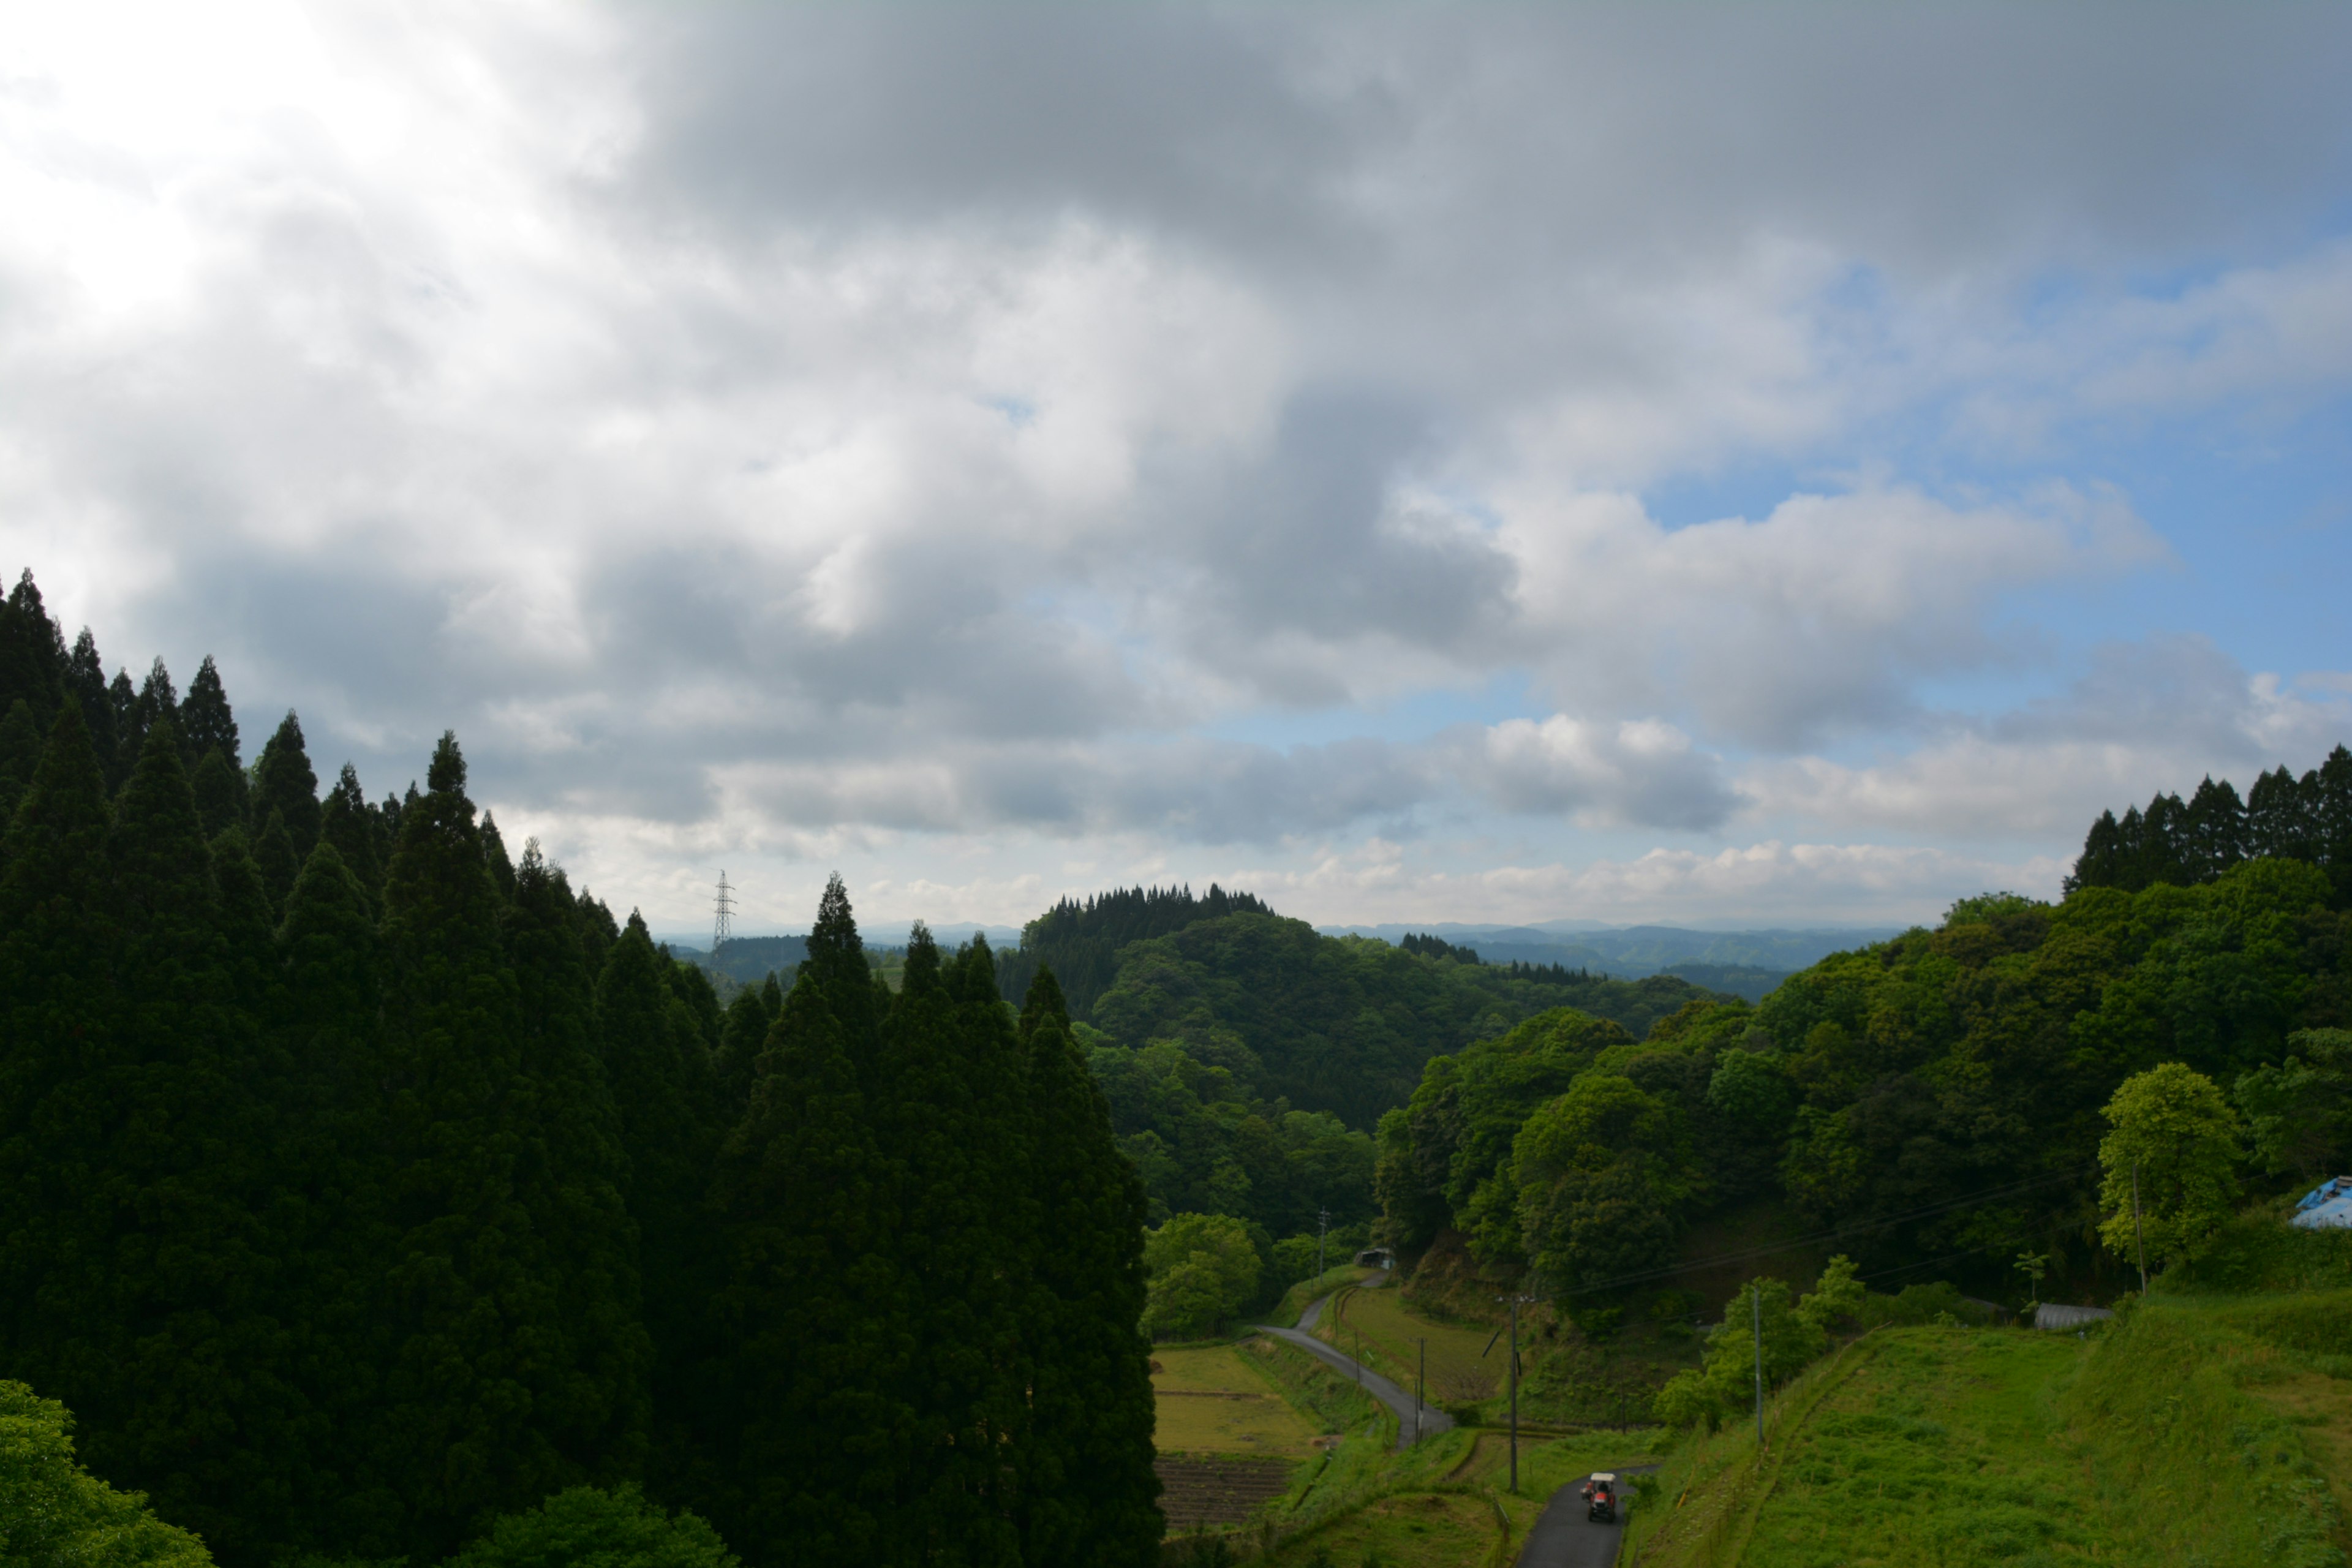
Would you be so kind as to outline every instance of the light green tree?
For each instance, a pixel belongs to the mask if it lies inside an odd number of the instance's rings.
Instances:
[[[2167,1063],[2126,1079],[2104,1110],[2112,1130],[2101,1143],[2103,1239],[2118,1255],[2132,1259],[2143,1240],[2150,1265],[2160,1267],[2190,1257],[2229,1214],[2239,1194],[2236,1168],[2241,1157],[2239,1120],[2217,1086],[2203,1075],[2178,1062]]]
[[[451,1562],[450,1568],[740,1568],[738,1561],[707,1521],[684,1509],[674,1515],[646,1501],[633,1486],[611,1491],[579,1486],[551,1496],[540,1507],[499,1519],[486,1535],[466,1547]]]
[[[1660,1422],[1680,1428],[1703,1422],[1711,1428],[1753,1397],[1759,1337],[1763,1359],[1763,1381],[1768,1389],[1781,1384],[1820,1356],[1828,1345],[1827,1325],[1851,1315],[1862,1306],[1864,1293],[1852,1261],[1842,1255],[1830,1260],[1813,1291],[1793,1303],[1790,1287],[1783,1280],[1759,1278],[1748,1282],[1726,1308],[1725,1320],[1711,1337],[1704,1365],[1675,1375],[1656,1396],[1654,1410]]]
[[[0,1380],[0,1563],[40,1568],[210,1568],[212,1560],[199,1537],[158,1520],[148,1510],[143,1494],[118,1492],[87,1472],[77,1460],[69,1433],[71,1419],[62,1403],[38,1397],[23,1383]]]
[[[1241,1310],[1257,1292],[1261,1263],[1244,1223],[1231,1216],[1191,1214],[1176,1215],[1145,1237],[1144,1259],[1150,1276],[1142,1327],[1154,1335],[1202,1334]]]

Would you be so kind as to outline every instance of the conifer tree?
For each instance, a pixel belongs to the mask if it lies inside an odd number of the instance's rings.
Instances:
[[[877,1144],[864,1082],[875,1055],[866,963],[845,890],[836,877],[827,886],[808,963],[785,997],[758,1063],[750,1107],[721,1152],[714,1193],[727,1226],[730,1277],[719,1304],[730,1353],[709,1411],[718,1475],[709,1497],[723,1533],[755,1563],[904,1563],[898,1515],[914,1428],[907,1299],[896,1265],[893,1165]],[[846,1003],[856,1021],[845,1026],[835,1001]]]
[[[385,1269],[402,1241],[399,1215],[384,1201],[395,1180],[391,1120],[382,1098],[392,1069],[382,1038],[378,937],[369,900],[331,845],[321,844],[306,862],[287,901],[277,944],[272,1035],[279,1064],[272,1161],[278,1177],[269,1217],[307,1400],[299,1464],[289,1481],[289,1543],[304,1549],[375,1558],[396,1554],[409,1538],[408,1498],[372,1447],[390,1394],[384,1382],[398,1350],[399,1320],[381,1301]]]
[[[89,727],[93,748],[103,762],[114,757],[113,706],[109,697],[107,680],[91,630],[86,626],[79,633],[68,657],[64,683],[66,693],[79,701],[85,724]]]
[[[640,1236],[645,1322],[652,1342],[653,1464],[649,1479],[659,1495],[682,1496],[705,1461],[695,1444],[687,1414],[697,1368],[709,1362],[708,1301],[719,1284],[717,1228],[704,1202],[719,1140],[716,1084],[708,1053],[685,1005],[671,994],[665,971],[671,965],[653,945],[642,917],[635,912],[607,957],[595,991],[601,1053],[619,1121],[629,1173],[628,1206]]]
[[[207,833],[215,836],[232,826],[243,827],[248,817],[245,776],[230,762],[225,752],[216,747],[204,753],[195,762],[191,777],[192,789],[198,805],[199,815]]]
[[[1041,965],[1028,989],[1019,1024],[1034,1142],[1029,1169],[1041,1240],[1032,1261],[1024,1311],[1025,1362],[1033,1370],[1032,1429],[1023,1462],[1020,1519],[1024,1563],[1034,1568],[1155,1563],[1164,1525],[1155,1500],[1161,1488],[1152,1467],[1154,1412],[1148,1343],[1138,1328],[1146,1300],[1141,1241],[1148,1213],[1143,1184],[1116,1142],[1108,1104],[1072,1038],[1066,1005],[1050,968]]]
[[[216,750],[222,752],[233,772],[243,771],[238,731],[214,658],[208,655],[205,657],[176,717],[183,760],[192,773],[205,754]]]
[[[594,994],[580,942],[571,891],[562,870],[547,863],[535,838],[527,843],[506,923],[524,1018],[522,1068],[533,1090],[537,1139],[521,1181],[542,1194],[535,1202],[546,1250],[541,1268],[562,1313],[574,1372],[560,1403],[542,1401],[561,1444],[603,1482],[634,1479],[643,1474],[646,1455],[651,1347],[643,1325],[638,1235],[625,1200],[627,1169],[619,1115],[596,1050]]]
[[[265,824],[272,812],[281,815],[299,863],[315,844],[320,828],[321,810],[318,797],[318,780],[305,749],[304,737],[297,716],[290,710],[264,748],[254,767],[250,805],[257,822]]]
[[[321,805],[321,839],[333,844],[344,864],[373,900],[382,892],[383,858],[381,852],[383,831],[376,811],[366,800],[352,765],[346,762]]]
[[[63,704],[32,781],[7,830],[5,872],[0,872],[0,1352],[13,1374],[43,1388],[67,1391],[59,1348],[71,1325],[61,1324],[48,1283],[90,1245],[91,1205],[104,1215],[103,1164],[89,1146],[87,1128],[110,1126],[107,1108],[120,1089],[113,1048],[110,958],[113,942],[106,848],[111,816],[104,778],[77,704]]]
[[[113,1386],[82,1401],[93,1466],[149,1490],[166,1514],[201,1531],[229,1562],[251,1560],[283,1505],[283,1429],[292,1404],[276,1307],[274,1258],[257,1217],[268,1209],[268,1131],[257,1019],[239,1005],[222,902],[169,712],[158,707],[136,769],[122,791],[109,839],[110,894],[116,912],[114,1055],[121,1067],[119,1116],[106,1155],[105,1208],[86,1211],[107,1242],[86,1255],[87,1278],[72,1283],[53,1274],[48,1289],[86,1304],[73,1314],[76,1340],[104,1347]]]
[[[498,909],[456,739],[445,733],[428,773],[429,792],[404,811],[401,840],[387,876],[383,929],[385,1091],[377,1102],[394,1178],[383,1198],[396,1232],[381,1289],[390,1346],[383,1404],[371,1415],[366,1461],[399,1497],[405,1517],[399,1550],[415,1557],[446,1555],[486,1513],[519,1508],[582,1476],[539,1402],[563,1405],[574,1370],[559,1309],[526,1250],[540,1221],[518,1188],[517,1169],[534,1130],[520,1064],[523,1029],[517,983],[499,940]],[[273,742],[289,760],[299,754],[290,723]]]
[[[929,931],[918,924],[910,939],[901,991],[886,1021],[874,1121],[895,1173],[893,1242],[906,1302],[901,1313],[912,1349],[902,1385],[915,1422],[899,1469],[900,1497],[891,1518],[902,1560],[985,1564],[1018,1563],[1013,1454],[1023,1436],[1028,1370],[1022,1360],[1020,1273],[1036,1243],[1034,1207],[1024,1175],[1028,1142],[1018,1049],[1010,1017],[995,994],[992,959],[980,942],[945,966]]]
[[[486,811],[481,821],[486,865],[491,873],[493,883],[502,898],[510,901],[515,894],[516,872],[492,814]]]
[[[48,615],[29,569],[0,605],[0,710],[23,699],[31,708],[37,722],[45,725],[53,720],[63,696],[68,658],[60,630]]]
[[[126,781],[143,752],[147,734],[158,722],[177,725],[179,703],[177,690],[160,655],[154,660],[134,700],[131,730],[121,739],[130,749],[125,752]]]
[[[112,719],[108,730],[112,748],[103,756],[110,790],[118,790],[126,779],[143,740],[143,730],[140,726],[137,688],[131,682],[125,668],[120,667],[107,688],[108,705]]]
[[[757,1060],[776,1016],[768,995],[775,987],[772,973],[766,987],[743,986],[723,1014],[715,1068],[720,1100],[721,1124],[732,1127],[748,1109]]]
[[[302,860],[281,812],[273,809],[268,814],[253,849],[254,858],[274,909],[281,910],[299,872]]]
[[[38,766],[43,745],[41,732],[28,702],[20,697],[9,707],[5,720],[0,721],[0,833],[27,788]]]

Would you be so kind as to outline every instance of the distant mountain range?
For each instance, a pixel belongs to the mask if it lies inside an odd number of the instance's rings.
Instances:
[[[1901,934],[1897,928],[1713,931],[1652,925],[1612,928],[1565,921],[1529,925],[1483,925],[1450,922],[1318,927],[1326,935],[1359,934],[1394,942],[1412,933],[1433,934],[1454,945],[1474,948],[1486,963],[1555,964],[1631,979],[1670,973],[1707,987],[1757,998],[1784,975],[1811,965],[1829,954],[1869,945]]]

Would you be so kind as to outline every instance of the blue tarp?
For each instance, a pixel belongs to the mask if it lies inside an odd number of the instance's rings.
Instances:
[[[2332,1179],[2305,1196],[2297,1205],[2290,1223],[2301,1228],[2352,1228],[2352,1175]]]

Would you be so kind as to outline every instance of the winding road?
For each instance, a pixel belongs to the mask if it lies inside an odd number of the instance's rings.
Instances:
[[[1396,1414],[1399,1420],[1398,1450],[1402,1450],[1413,1442],[1454,1427],[1454,1418],[1433,1406],[1420,1405],[1416,1432],[1416,1403],[1413,1394],[1375,1373],[1311,1334],[1310,1331],[1331,1297],[1326,1296],[1310,1302],[1300,1316],[1296,1329],[1257,1324],[1257,1331],[1298,1348],[1360,1383],[1361,1386]]]

